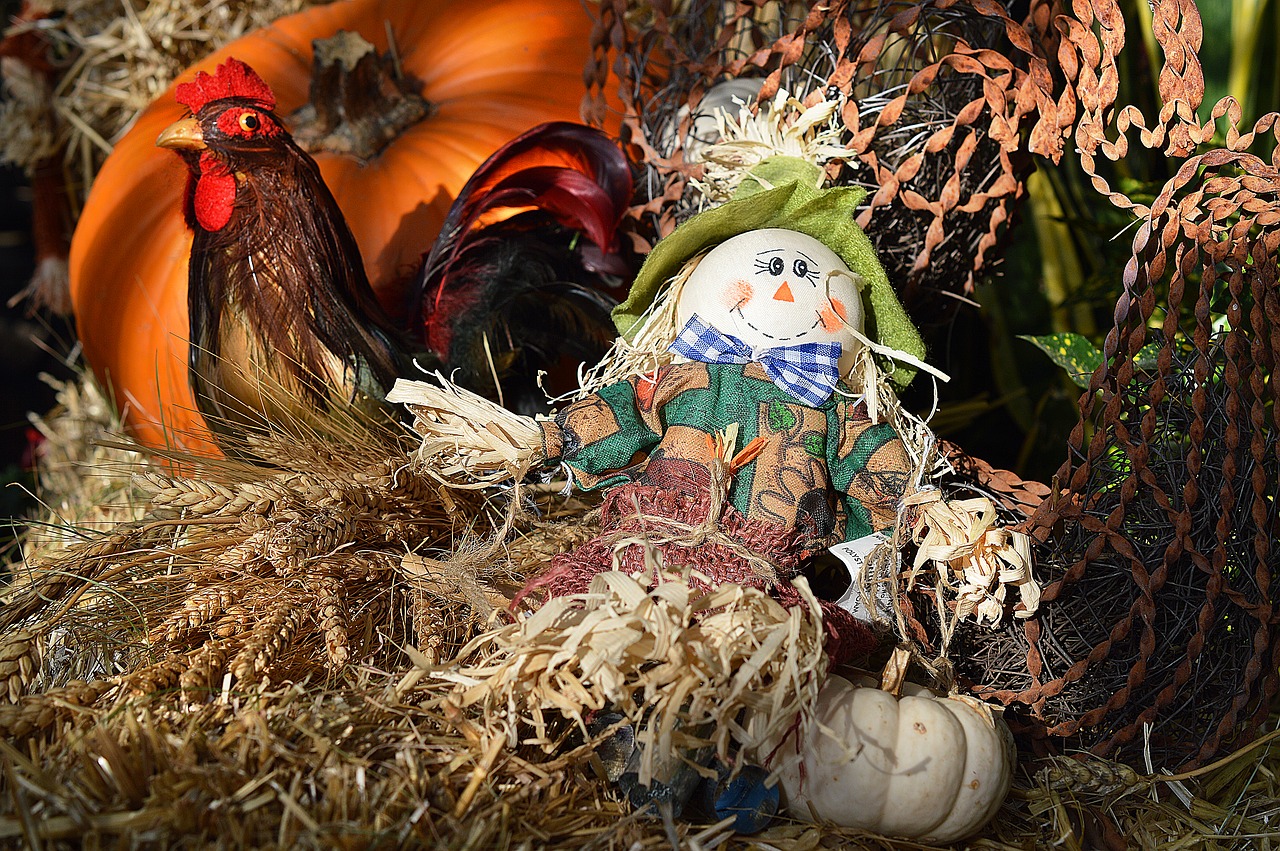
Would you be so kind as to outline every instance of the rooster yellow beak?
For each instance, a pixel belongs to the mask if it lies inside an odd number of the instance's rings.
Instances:
[[[206,148],[199,122],[194,117],[188,117],[175,122],[166,128],[159,136],[156,141],[157,146],[170,149],[181,150],[202,150]]]

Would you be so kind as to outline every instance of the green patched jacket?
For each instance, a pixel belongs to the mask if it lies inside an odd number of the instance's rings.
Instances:
[[[543,423],[543,447],[548,463],[563,462],[573,471],[581,487],[592,489],[634,480],[677,489],[705,489],[710,481],[709,463],[715,456],[714,436],[737,422],[736,453],[750,446],[756,452],[736,470],[728,496],[734,506],[749,518],[801,528],[808,550],[893,527],[911,466],[902,441],[890,425],[870,423],[864,404],[839,393],[817,408],[801,403],[777,387],[759,364],[706,364],[694,362],[673,365],[610,386],[565,408],[552,420]]]

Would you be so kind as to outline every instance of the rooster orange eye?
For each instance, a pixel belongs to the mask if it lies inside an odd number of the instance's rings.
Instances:
[[[258,117],[251,113],[242,113],[239,118],[239,124],[242,130],[249,132],[256,131],[260,126],[260,121]]]

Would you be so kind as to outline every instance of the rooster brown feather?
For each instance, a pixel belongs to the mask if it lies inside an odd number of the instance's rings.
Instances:
[[[401,369],[403,345],[377,302],[364,271],[357,244],[313,159],[296,145],[274,112],[275,98],[267,84],[246,64],[231,58],[212,75],[202,73],[176,90],[176,97],[192,114],[165,129],[156,144],[180,153],[189,170],[183,210],[194,235],[189,267],[190,375],[197,404],[221,444],[230,436],[237,445],[246,430],[310,420],[309,413],[340,403],[377,405]]]
[[[351,399],[375,405],[398,374],[407,372],[409,344],[382,311],[367,280],[357,245],[313,160],[296,145],[275,114],[272,90],[243,62],[233,59],[177,88],[176,97],[192,114],[163,131],[156,144],[177,151],[189,167],[183,211],[194,236],[189,269],[190,377],[199,408],[225,451],[244,446],[244,432],[316,420],[308,414]],[[504,146],[479,167],[459,195],[422,269],[415,295],[420,326],[408,330],[461,383],[525,411],[547,407],[536,381],[539,371],[561,369],[560,390],[571,389],[572,366],[600,356],[615,336],[609,312],[629,273],[617,250],[617,229],[631,194],[630,169],[619,148],[602,133],[580,125],[555,122],[536,127]]]

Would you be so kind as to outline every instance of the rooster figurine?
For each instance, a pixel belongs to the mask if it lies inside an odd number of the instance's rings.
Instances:
[[[310,413],[352,401],[362,408],[377,406],[404,365],[404,343],[379,305],[365,273],[356,242],[313,159],[300,149],[274,113],[275,97],[268,85],[245,63],[230,58],[212,75],[200,72],[192,82],[178,86],[175,96],[192,114],[165,128],[155,144],[178,152],[189,168],[183,213],[194,235],[189,264],[190,378],[199,409],[223,449],[243,443],[243,434],[276,425],[310,421]]]
[[[268,85],[245,63],[229,58],[213,75],[201,73],[174,93],[192,114],[163,130],[156,144],[179,152],[190,170],[183,211],[194,236],[189,268],[190,376],[198,406],[223,450],[239,454],[245,433],[301,421],[314,428],[319,413],[351,400],[366,408],[379,404],[397,375],[412,372],[408,351],[419,353],[419,363],[453,372],[461,383],[530,411],[547,406],[537,386],[538,373],[600,356],[614,338],[609,311],[629,274],[618,248],[617,231],[631,195],[631,173],[623,153],[603,133],[581,125],[553,122],[533,128],[494,153],[460,192],[438,237],[424,234],[424,264],[411,291],[413,328],[397,329],[383,311],[363,269],[359,248],[313,159],[297,146],[274,112],[275,98]]]

